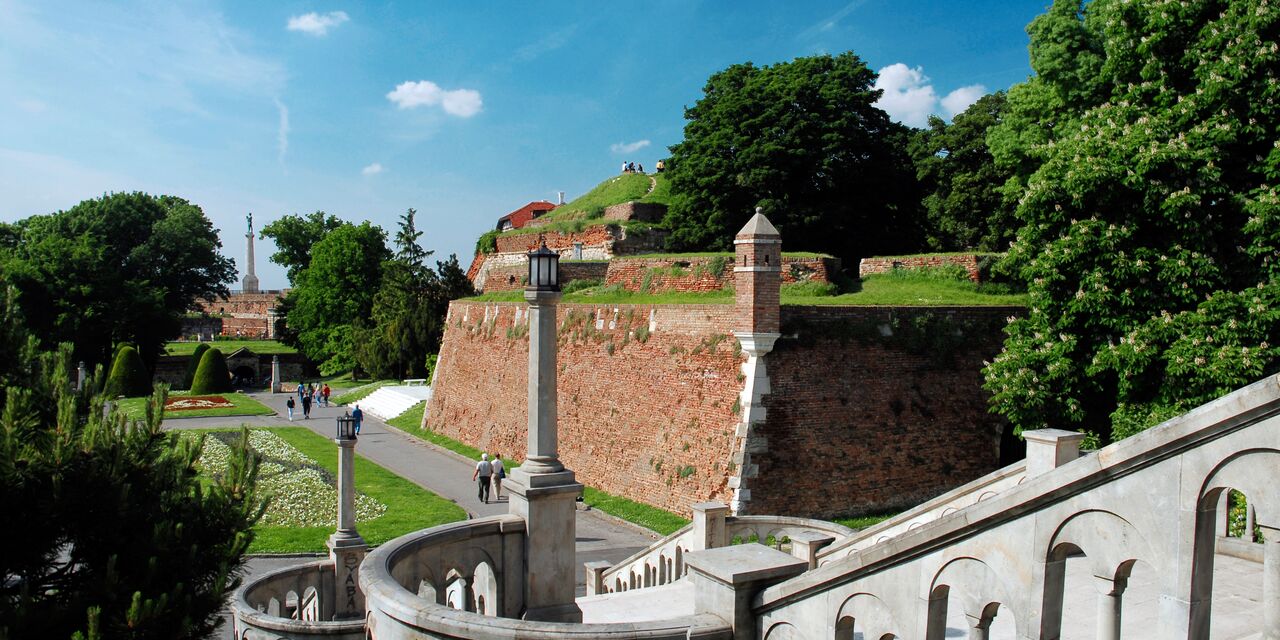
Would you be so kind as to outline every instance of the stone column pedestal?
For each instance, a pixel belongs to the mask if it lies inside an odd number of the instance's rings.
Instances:
[[[807,562],[760,544],[744,544],[716,549],[692,552],[684,557],[694,589],[695,614],[714,614],[731,624],[734,640],[755,640],[760,636],[751,604],[756,595],[764,588],[798,575],[806,570]]]
[[[335,440],[339,448],[338,471],[338,528],[327,541],[331,559],[335,566],[334,620],[362,618],[365,613],[365,603],[363,593],[358,582],[359,567],[368,550],[367,545],[355,529],[354,451],[356,440],[340,438]]]
[[[529,620],[563,622],[581,622],[582,614],[575,601],[576,537],[576,499],[582,494],[583,486],[575,481],[573,472],[567,470],[554,473],[528,474],[522,466],[512,472],[503,484],[509,495],[509,513],[523,518],[526,524],[525,551],[526,566],[524,599],[526,610],[523,617]]]
[[[282,384],[280,363],[278,355],[272,355],[271,376],[271,393],[280,393]]]

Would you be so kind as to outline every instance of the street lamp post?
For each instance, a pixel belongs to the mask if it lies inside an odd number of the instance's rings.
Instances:
[[[525,619],[545,621],[580,622],[583,616],[575,601],[575,503],[583,488],[558,459],[556,366],[557,334],[557,304],[561,297],[558,267],[559,255],[544,244],[528,254],[528,285],[524,296],[529,305],[528,448],[524,463],[513,472],[504,486],[509,487],[510,513],[524,518],[526,525]]]
[[[337,530],[328,538],[328,545],[336,573],[334,585],[334,619],[346,619],[363,617],[365,610],[364,597],[358,583],[358,569],[367,551],[367,545],[356,529],[354,470],[354,451],[357,441],[355,430],[355,419],[347,413],[336,419],[335,442],[339,448],[337,488],[338,496]]]

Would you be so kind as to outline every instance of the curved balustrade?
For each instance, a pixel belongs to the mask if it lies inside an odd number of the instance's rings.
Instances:
[[[1069,572],[1080,582],[1072,592],[1095,598],[1096,638],[1119,638],[1125,597],[1136,566],[1142,566],[1159,604],[1148,631],[1158,638],[1206,638],[1214,635],[1280,637],[1280,486],[1274,480],[1280,476],[1280,376],[1273,376],[1147,431],[1046,472],[1038,472],[1008,490],[762,591],[753,608],[760,636],[766,640],[827,637],[908,638],[939,640],[948,634],[948,608],[961,610],[971,637],[987,638],[997,615],[1016,638],[1056,638],[1072,622],[1064,621],[1064,596]],[[1250,614],[1215,620],[1215,562],[1226,562],[1216,555],[1225,492],[1239,490],[1253,507],[1264,541],[1261,548],[1261,600]],[[1222,632],[1218,624],[1255,626]],[[1036,436],[1063,439],[1063,431]]]
[[[363,619],[332,621],[334,607],[327,597],[333,592],[335,574],[333,562],[325,560],[287,568],[269,573],[241,587],[233,596],[232,605],[234,619],[233,638],[237,640],[315,639],[340,640],[359,640],[364,638],[364,623]]]
[[[369,638],[376,640],[398,640],[436,638],[538,639],[567,638],[643,639],[730,638],[729,625],[713,615],[687,616],[668,620],[612,624],[581,624],[525,621],[517,618],[523,610],[525,522],[517,516],[505,515],[445,525],[407,535],[388,542],[366,556],[359,573],[367,610],[366,626]]]

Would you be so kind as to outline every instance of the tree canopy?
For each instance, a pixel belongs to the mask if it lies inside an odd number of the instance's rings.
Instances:
[[[791,246],[829,252],[846,259],[918,249],[923,241],[918,193],[907,148],[908,129],[891,122],[887,114],[874,105],[881,92],[873,88],[875,74],[852,52],[814,56],[762,67],[747,63],[734,65],[709,77],[700,100],[685,111],[684,140],[670,148],[669,174],[673,199],[664,223],[670,230],[673,250],[731,250],[732,237],[760,205]]]
[[[1029,283],[1030,309],[1025,317],[1010,323],[1005,350],[986,370],[994,407],[1022,430],[1047,426],[1094,431],[1102,440],[1123,436],[1280,369],[1280,196],[1275,190],[1280,171],[1278,86],[1280,8],[1264,2],[1144,2],[1059,0],[1029,27],[1034,78],[1009,90],[1009,113],[989,137],[997,162],[1016,171],[1008,187],[1021,194],[1016,213],[1020,228],[1007,263]]]
[[[232,448],[228,473],[204,483],[195,472],[201,444],[160,430],[160,410],[166,397],[163,387],[153,395],[145,421],[130,423],[114,406],[106,408],[101,364],[82,391],[72,390],[71,373],[74,369],[70,344],[43,354],[19,329],[3,335],[5,353],[19,352],[14,375],[4,377],[0,400],[0,496],[14,525],[0,530],[0,559],[0,638],[207,638],[219,623],[226,596],[237,586],[245,552],[264,503],[255,491],[258,462],[243,445]],[[5,327],[16,327],[13,305],[5,305],[2,321]]]
[[[343,222],[335,216],[329,215],[322,211],[317,211],[305,216],[294,214],[284,216],[263,227],[259,234],[259,238],[272,238],[278,249],[269,260],[286,268],[287,277],[291,284],[298,284],[299,274],[310,265],[312,246],[321,240],[330,232],[342,226]]]
[[[0,278],[15,289],[24,319],[47,349],[65,341],[73,344],[75,357],[90,363],[108,363],[116,343],[132,342],[149,363],[157,357],[164,342],[180,333],[181,317],[199,299],[226,295],[236,273],[233,262],[217,253],[221,246],[215,230],[199,206],[174,196],[154,196],[138,192],[112,194],[82,202],[68,210],[29,218],[5,227],[1,235],[21,240],[0,243]]]

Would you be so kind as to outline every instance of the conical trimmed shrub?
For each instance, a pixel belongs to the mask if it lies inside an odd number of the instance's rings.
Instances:
[[[222,393],[232,391],[229,372],[222,352],[216,348],[209,348],[202,356],[194,376],[190,390],[193,395],[201,395],[213,393]]]
[[[182,389],[190,389],[203,354],[211,348],[207,343],[199,343],[195,349],[189,359],[187,367],[183,378]]]
[[[152,391],[151,379],[137,350],[132,345],[125,345],[117,350],[107,382],[106,391],[110,397],[121,396],[132,397],[149,395]]]

